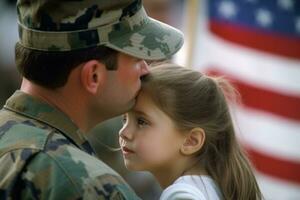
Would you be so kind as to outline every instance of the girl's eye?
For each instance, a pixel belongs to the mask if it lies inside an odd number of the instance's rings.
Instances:
[[[146,126],[150,124],[144,119],[140,117],[138,118],[137,119],[137,124],[140,126]]]
[[[126,124],[127,118],[126,114],[125,116],[124,114],[122,117],[122,123],[125,124]]]

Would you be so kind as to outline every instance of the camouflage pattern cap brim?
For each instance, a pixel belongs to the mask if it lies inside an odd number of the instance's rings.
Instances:
[[[168,58],[174,54],[182,47],[183,43],[183,36],[181,32],[174,28],[170,26],[151,18],[148,18],[146,23],[140,28],[138,27],[131,32],[127,34],[123,34],[119,32],[112,33],[112,37],[110,41],[105,45],[111,48],[128,54],[140,58],[150,60],[158,60]]]
[[[20,44],[27,48],[43,51],[68,51],[92,47],[103,45],[136,57],[149,60],[158,60],[168,58],[179,50],[183,44],[183,36],[180,31],[168,25],[151,18],[147,16],[143,6],[139,6],[137,11],[124,15],[124,10],[121,9],[109,12],[107,15],[115,15],[118,20],[108,24],[97,26],[90,26],[86,29],[67,31],[51,31],[39,30],[34,28],[30,28],[20,21],[19,22],[19,30]],[[141,3],[139,0],[137,3]]]

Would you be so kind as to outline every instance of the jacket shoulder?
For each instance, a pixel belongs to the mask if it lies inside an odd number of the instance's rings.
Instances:
[[[51,131],[33,126],[34,125],[30,123],[25,121],[20,122],[20,121],[10,119],[1,124],[0,129],[0,190],[5,191],[5,195],[10,195],[11,193],[9,188],[13,188],[14,183],[22,172],[27,163],[36,155],[42,150],[44,146]]]
[[[68,199],[74,199],[78,198],[87,199],[131,199],[133,200],[138,198],[134,192],[121,177],[118,173],[97,158],[92,156],[81,150],[71,143],[63,135],[57,134],[53,134],[46,143],[44,150],[38,153],[26,168],[26,173],[24,177],[25,182],[32,182],[35,187],[32,191],[40,191],[41,199],[50,192],[53,196],[58,197],[62,195]],[[51,187],[51,191],[47,190]]]
[[[0,157],[7,152],[19,149],[30,149],[38,151],[43,149],[49,136],[52,131],[53,130],[45,129],[41,128],[33,125],[26,121],[21,123],[11,120],[12,121],[8,121],[0,127]]]

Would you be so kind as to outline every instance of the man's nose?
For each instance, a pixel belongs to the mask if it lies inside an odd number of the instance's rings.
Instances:
[[[141,71],[140,77],[141,75],[141,77],[149,73],[149,67],[147,63],[143,60],[144,61],[141,61],[140,65]]]

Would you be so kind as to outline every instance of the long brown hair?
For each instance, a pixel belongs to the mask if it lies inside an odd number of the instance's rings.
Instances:
[[[250,164],[245,154],[237,141],[232,120],[226,98],[235,92],[234,88],[224,79],[220,77],[216,78],[204,75],[197,71],[185,68],[172,64],[161,64],[150,69],[150,74],[144,77],[142,89],[147,92],[157,106],[173,120],[178,129],[186,130],[190,130],[196,127],[201,127],[205,132],[205,142],[199,153],[199,162],[218,185],[222,193],[224,199],[237,200],[241,199],[246,200],[263,199]]]

